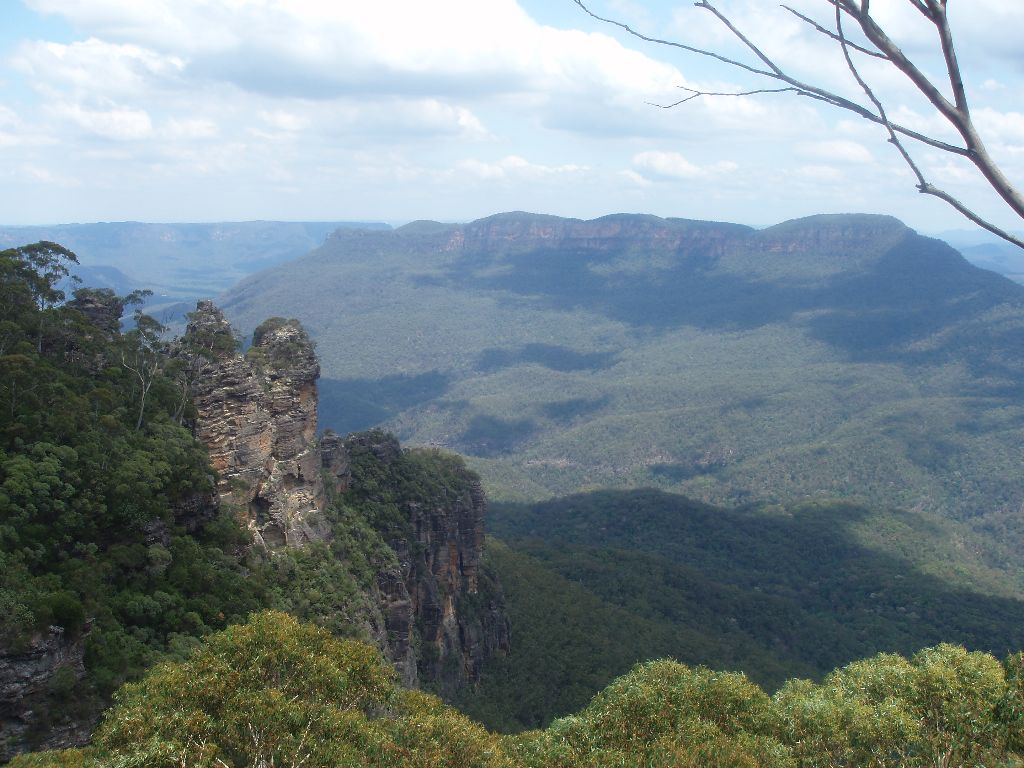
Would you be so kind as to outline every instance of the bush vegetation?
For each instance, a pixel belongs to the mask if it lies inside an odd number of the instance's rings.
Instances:
[[[481,768],[623,768],[630,765],[663,768],[815,768],[983,765],[989,768],[1019,767],[1024,739],[1024,658],[1018,654],[1001,662],[992,656],[948,644],[924,649],[909,659],[884,653],[834,671],[820,684],[793,679],[772,697],[743,675],[665,661],[643,663],[605,688],[579,713],[556,721],[546,730],[499,738],[427,694],[399,689],[392,670],[369,645],[342,640],[282,613],[267,612],[212,636],[185,661],[161,664],[141,681],[121,688],[89,748],[16,757],[11,768],[94,766],[189,766],[217,768],[251,766]]]

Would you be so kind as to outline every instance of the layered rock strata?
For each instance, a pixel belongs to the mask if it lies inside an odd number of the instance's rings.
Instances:
[[[192,384],[195,405],[194,434],[207,448],[218,477],[217,496],[252,532],[254,541],[271,549],[300,546],[330,536],[320,514],[330,499],[351,492],[367,498],[362,489],[352,488],[352,455],[370,455],[388,474],[404,454],[395,438],[379,431],[342,438],[329,432],[317,442],[317,378],[320,370],[310,339],[297,321],[276,318],[259,325],[247,354],[240,355],[229,323],[211,302],[200,302],[183,339],[182,350],[196,376]],[[499,589],[480,590],[480,561],[483,549],[486,501],[477,476],[462,467],[456,486],[444,495],[402,502],[400,513],[405,520],[400,532],[384,535],[397,560],[379,570],[373,594],[368,596],[367,630],[395,666],[406,686],[425,684],[447,694],[477,680],[485,659],[509,650],[509,627]]]
[[[326,500],[320,469],[320,454],[316,445],[318,363],[309,337],[297,321],[273,319],[258,327],[252,346],[244,357],[238,352],[231,326],[212,302],[201,301],[190,319],[182,348],[196,374],[192,386],[195,407],[194,434],[208,449],[213,468],[217,471],[219,504],[227,506],[252,532],[255,540],[271,549],[288,545],[296,546],[325,536],[316,519]]]
[[[48,712],[51,708],[49,700],[61,688],[70,689],[84,677],[84,637],[68,638],[61,627],[50,627],[48,631],[32,638],[26,647],[15,649],[0,649],[0,736],[0,764],[9,760],[16,754],[31,749],[61,748],[85,743],[99,713],[82,717],[69,717],[64,721],[52,722]]]

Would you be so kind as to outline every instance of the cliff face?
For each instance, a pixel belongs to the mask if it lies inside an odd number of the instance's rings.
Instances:
[[[317,526],[317,513],[325,503],[319,452],[315,445],[319,367],[309,338],[297,321],[271,320],[257,329],[252,347],[244,357],[237,352],[232,331],[222,313],[210,302],[200,302],[186,332],[184,350],[194,364],[193,396],[197,414],[193,433],[209,450],[212,466],[218,473],[218,498],[252,531],[255,540],[271,549],[287,545],[295,546],[325,537],[324,531]]]
[[[33,638],[26,648],[0,650],[0,741],[0,763],[9,760],[16,754],[31,749],[61,748],[85,743],[98,717],[98,712],[83,716],[68,716],[64,722],[53,722],[50,713],[53,708],[49,700],[63,689],[68,690],[85,676],[83,638],[68,639],[60,627],[51,627],[49,632]]]
[[[406,455],[392,436],[376,432],[342,438],[331,433],[316,441],[318,363],[309,338],[297,321],[274,319],[259,325],[245,357],[238,353],[229,323],[211,302],[200,302],[186,333],[183,347],[194,371],[195,434],[207,447],[218,476],[218,497],[252,532],[254,541],[272,550],[329,538],[330,532],[320,513],[331,498],[347,494],[353,503],[386,504],[397,509],[398,526],[378,528],[398,563],[378,572],[366,625],[407,686],[426,684],[445,693],[477,680],[484,660],[509,648],[509,629],[497,588],[481,594],[479,577],[486,503],[478,479],[453,457],[458,468],[449,484],[407,496],[395,491],[409,480]],[[382,482],[369,482],[352,468],[354,463],[385,478]]]
[[[400,523],[383,529],[386,540],[398,557],[399,568],[378,574],[378,587],[382,604],[387,650],[407,685],[425,684],[446,696],[478,680],[485,660],[509,652],[510,628],[500,587],[481,578],[486,500],[478,478],[453,456],[425,456],[432,463],[419,471],[430,473],[434,486],[387,495],[400,514]],[[395,437],[379,431],[353,435],[339,443],[346,456],[348,493],[355,499],[381,503],[381,495],[359,485],[363,473],[385,478],[387,487],[400,488],[404,480],[417,475]]]

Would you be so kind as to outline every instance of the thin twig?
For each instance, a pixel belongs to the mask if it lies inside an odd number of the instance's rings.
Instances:
[[[944,201],[968,219],[980,227],[1019,247],[1024,249],[1024,240],[1009,233],[984,219],[969,209],[955,197],[931,184],[926,183],[923,187],[918,187],[921,193],[934,196]]]
[[[791,76],[776,66],[774,70],[763,70],[701,48],[672,41],[667,41],[645,35],[635,30],[624,23],[602,17],[592,12],[582,0],[572,0],[582,9],[594,19],[617,26],[641,40],[674,47],[705,56],[736,66],[748,72],[786,83],[793,87],[795,93],[814,99],[851,112],[866,120],[880,124],[878,117],[870,110],[857,103],[829,91],[803,82]],[[892,127],[899,133],[941,151],[965,157],[971,155],[969,150],[918,132],[896,123],[892,123]],[[840,0],[824,0],[837,6]]]
[[[645,102],[647,105],[657,107],[661,109],[670,109],[685,103],[701,96],[730,97],[740,97],[760,94],[790,92],[795,92],[799,93],[799,89],[792,87],[788,87],[772,89],[755,89],[747,91],[737,92],[718,92],[704,91],[684,86],[676,86],[680,89],[689,92],[689,96],[669,104],[661,104],[653,102]]]
[[[809,17],[801,13],[787,5],[780,6],[798,18],[806,23],[820,33],[838,42],[839,38],[835,33],[819,24]],[[848,40],[846,40],[847,45],[855,50],[866,55],[885,60],[885,55],[877,51],[874,51]]]
[[[596,20],[619,27],[631,35],[647,42],[678,48],[693,53],[712,58],[755,74],[766,76],[772,76],[772,72],[762,70],[744,63],[707,50],[687,45],[683,43],[651,37],[637,31],[625,23],[597,15],[586,6],[582,0],[573,0],[583,11]]]
[[[849,70],[867,97],[875,107],[880,122],[886,129],[890,136],[889,141],[895,146],[917,178],[919,189],[927,184],[922,172],[900,140],[888,118],[883,105],[867,82],[864,80],[852,58],[842,26],[842,9],[837,5],[835,9],[836,28],[841,49]]]
[[[699,0],[693,5],[708,10],[713,14],[750,50],[767,66],[771,69],[775,76],[781,77],[783,74],[781,69],[757,46],[732,23],[730,19],[723,14],[708,0]]]
[[[985,220],[952,195],[927,181],[920,168],[913,159],[888,120],[884,107],[874,92],[860,74],[850,55],[842,30],[841,9],[836,7],[836,22],[839,33],[839,40],[847,65],[855,79],[875,106],[882,122],[890,134],[888,141],[895,146],[917,179],[917,188],[921,193],[936,197],[944,201],[975,224],[1024,249],[1024,240],[1018,238]]]
[[[789,87],[754,89],[741,93],[720,94],[684,87],[691,95],[670,104],[651,104],[663,110],[678,106],[703,95],[743,95],[790,92],[813,99],[850,112],[864,119],[882,126],[916,178],[919,191],[940,198],[973,222],[1004,239],[1024,248],[1022,241],[983,219],[951,195],[928,182],[903,143],[901,136],[952,155],[968,159],[980,172],[992,188],[1019,217],[1024,218],[1024,197],[1008,179],[988,152],[970,117],[967,97],[946,13],[946,0],[907,0],[937,28],[952,92],[952,101],[912,62],[872,17],[870,0],[821,0],[834,8],[836,16],[836,31],[832,31],[786,5],[781,7],[841,46],[848,67],[871,104],[871,108],[833,92],[801,81],[787,73],[709,0],[696,0],[695,6],[710,11],[746,49],[762,62],[763,68],[699,47],[646,35],[621,22],[600,16],[589,9],[583,0],[573,0],[583,11],[596,20],[613,25],[644,41],[672,47],[719,61],[749,73],[785,83]],[[965,144],[961,146],[924,134],[890,120],[880,100],[860,74],[850,51],[887,61],[904,74],[941,115],[957,130]],[[842,29],[843,14],[854,20],[876,51],[848,39]]]

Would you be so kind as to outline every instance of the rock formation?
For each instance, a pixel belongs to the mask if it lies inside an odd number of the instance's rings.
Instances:
[[[446,696],[478,680],[485,660],[509,652],[510,628],[503,606],[503,597],[498,586],[481,583],[481,557],[483,550],[486,500],[478,477],[453,457],[452,481],[445,493],[417,499],[405,498],[399,502],[406,524],[388,534],[387,541],[398,557],[399,569],[379,572],[377,580],[387,654],[407,685],[426,684]],[[395,474],[403,454],[397,440],[389,434],[374,430],[341,440],[330,434],[323,439],[333,457],[344,453],[346,472],[353,458],[368,458],[380,467],[384,476]],[[342,476],[343,486],[352,477]],[[359,487],[350,490],[359,496]]]
[[[196,373],[192,387],[197,416],[194,422],[194,434],[208,448],[212,466],[217,472],[219,502],[234,511],[239,520],[252,530],[255,540],[271,549],[321,539],[325,533],[317,527],[317,512],[326,503],[320,469],[320,455],[316,445],[318,364],[310,339],[297,321],[276,318],[261,325],[254,336],[253,345],[244,357],[238,353],[230,325],[219,310],[209,301],[200,301],[187,329],[182,349]]]
[[[198,304],[180,348],[194,374],[195,436],[206,445],[218,477],[218,497],[252,531],[255,542],[271,549],[301,546],[331,535],[320,514],[329,499],[348,492],[372,500],[366,489],[353,487],[352,456],[376,461],[385,475],[397,467],[404,454],[395,437],[377,431],[343,438],[331,433],[316,441],[318,364],[311,341],[297,321],[277,318],[261,323],[245,356],[239,354],[231,328],[219,309],[207,301]],[[399,509],[405,521],[400,530],[382,534],[397,557],[397,565],[382,568],[377,577],[366,627],[409,687],[423,683],[448,694],[478,679],[484,659],[509,650],[509,627],[497,588],[481,593],[479,576],[486,502],[477,477],[453,458],[460,468],[454,486],[440,495],[403,499]]]
[[[0,735],[0,763],[8,761],[16,754],[31,748],[40,749],[58,748],[86,742],[98,716],[98,711],[91,717],[69,717],[66,722],[50,722],[48,700],[62,689],[69,689],[84,677],[84,637],[68,638],[61,627],[51,627],[48,632],[34,636],[25,648],[0,649]]]

